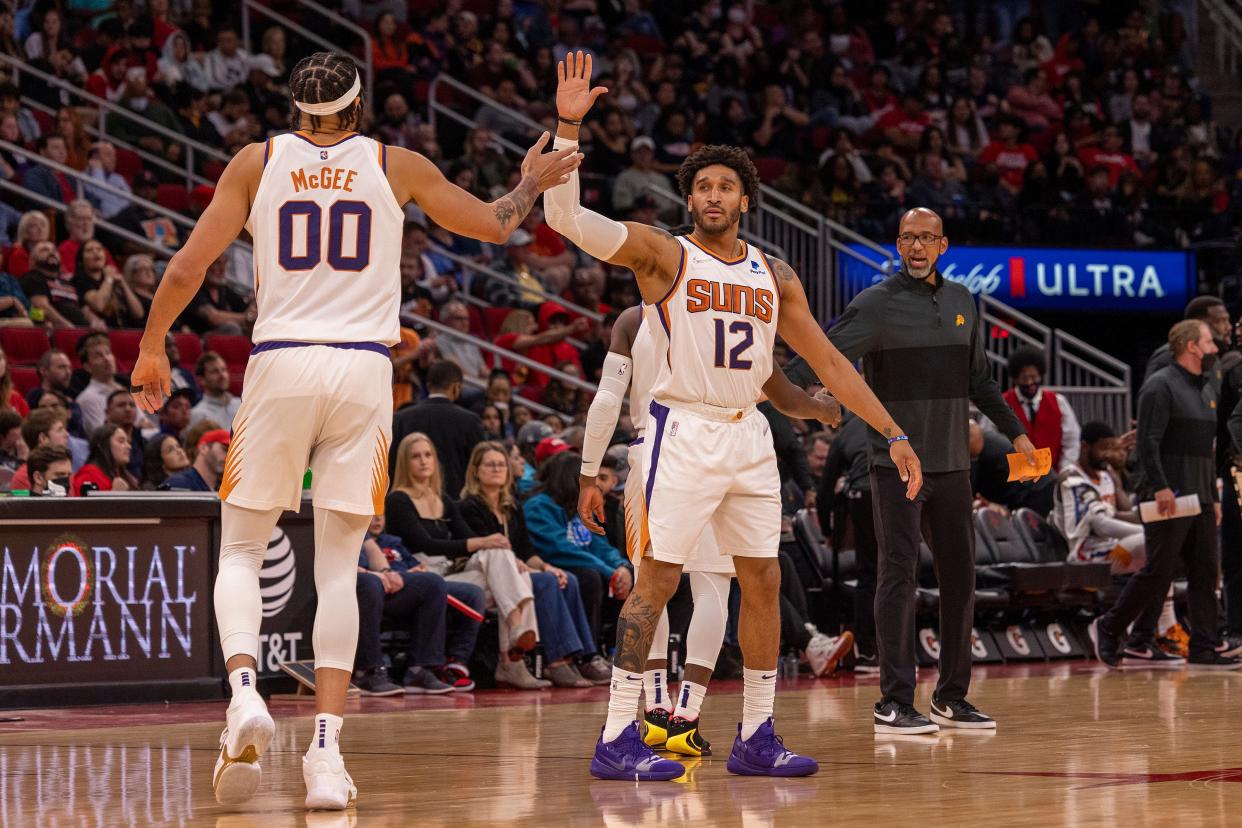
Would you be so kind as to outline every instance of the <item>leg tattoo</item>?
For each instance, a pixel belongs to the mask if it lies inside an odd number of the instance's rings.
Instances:
[[[663,608],[648,601],[636,591],[629,596],[622,609],[617,624],[617,649],[614,661],[615,665],[628,672],[642,672],[644,667]]]

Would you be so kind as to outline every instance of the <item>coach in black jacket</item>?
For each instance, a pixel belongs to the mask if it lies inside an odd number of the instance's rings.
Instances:
[[[429,365],[425,380],[429,397],[413,406],[402,409],[395,415],[389,459],[390,480],[396,468],[396,451],[402,439],[411,433],[420,432],[427,435],[436,449],[444,484],[444,495],[456,500],[460,498],[469,457],[475,446],[486,437],[479,416],[457,405],[456,401],[461,394],[464,378],[461,368],[452,360],[439,360]]]
[[[968,443],[969,403],[973,402],[1019,450],[1033,459],[1034,448],[990,375],[976,305],[967,288],[942,278],[935,265],[948,246],[939,215],[918,207],[902,215],[897,242],[902,271],[858,294],[827,335],[848,360],[862,359],[864,377],[896,421],[901,423],[923,465],[924,485],[914,502],[905,499],[905,486],[889,458],[885,437],[874,430],[869,434],[872,451],[871,487],[879,553],[875,614],[882,697],[874,709],[876,733],[929,733],[939,728],[914,709],[916,573],[920,543],[925,537],[933,553],[940,590],[940,673],[932,704],[932,720],[946,727],[994,728],[995,722],[965,701],[970,681],[975,572]]]

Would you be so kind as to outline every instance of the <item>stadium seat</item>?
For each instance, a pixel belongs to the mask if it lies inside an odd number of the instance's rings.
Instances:
[[[30,390],[40,385],[40,380],[38,374],[37,369],[26,366],[12,366],[9,370],[14,389],[24,396]]]
[[[1059,530],[1039,514],[1028,508],[1021,508],[1013,515],[1013,523],[1016,533],[1026,546],[1032,550],[1037,561],[1046,563],[1065,562],[1068,557],[1068,543]],[[1111,577],[1111,566],[1105,562],[1085,564],[1068,564],[1065,568],[1065,589],[1096,590],[1108,588]]]
[[[1004,576],[1011,593],[1029,598],[1035,594],[1054,593],[1064,586],[1065,570],[1068,565],[1064,563],[1036,563],[1034,552],[1019,537],[1009,517],[990,509],[979,509],[974,514],[979,537],[988,547],[997,563],[987,568]]]
[[[46,330],[40,326],[31,328],[0,328],[0,346],[3,350],[10,365],[19,366],[36,364],[40,356],[48,349],[50,344]]]
[[[160,184],[157,189],[155,201],[160,205],[176,212],[181,213],[187,210],[189,205],[189,194],[184,186],[177,184]]]
[[[81,367],[77,352],[78,343],[81,338],[94,332],[87,328],[64,328],[53,331],[53,345],[68,355],[74,368]]]
[[[482,309],[482,317],[483,329],[488,338],[494,338],[499,332],[501,326],[513,308],[505,307],[491,307]]]
[[[221,355],[228,365],[231,373],[238,375],[236,381],[240,384],[240,375],[244,370],[248,361],[252,345],[248,337],[235,335],[227,335],[209,334],[206,338],[206,350],[215,352]]]
[[[787,163],[785,159],[777,157],[759,157],[754,159],[755,166],[761,180],[764,184],[769,184],[779,179],[786,169]]]
[[[242,393],[244,373],[244,370],[241,371],[230,369],[230,393],[236,396],[240,397]]]
[[[118,330],[109,332],[109,338],[117,365],[117,370],[122,373],[130,373],[139,355],[139,345],[144,331],[138,330]]]
[[[115,147],[116,157],[115,171],[125,179],[127,183],[132,183],[133,179],[143,168],[142,158],[136,152],[119,147]]]
[[[191,333],[174,333],[174,337],[179,350],[181,366],[192,372],[194,371],[196,363],[203,350],[203,343],[199,335]]]

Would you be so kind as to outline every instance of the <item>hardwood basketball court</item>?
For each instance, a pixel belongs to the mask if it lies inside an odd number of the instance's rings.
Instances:
[[[0,713],[24,720],[0,722],[0,825],[51,825],[363,826],[606,825],[800,826],[830,822],[854,825],[1001,824],[1005,825],[1230,824],[1242,811],[1242,748],[1235,726],[1242,709],[1242,674],[1153,671],[1110,673],[1093,662],[1048,665],[978,668],[971,699],[1000,722],[995,734],[959,731],[930,736],[877,736],[871,732],[870,707],[878,695],[876,678],[783,681],[777,694],[777,728],[795,750],[813,755],[822,763],[819,775],[805,779],[772,780],[733,777],[723,768],[741,708],[740,682],[719,683],[708,696],[703,723],[717,755],[692,763],[682,782],[640,784],[594,781],[586,770],[606,706],[606,689],[531,693],[487,692],[432,698],[351,700],[341,747],[360,792],[357,808],[343,814],[304,812],[300,760],[310,736],[309,706],[273,703],[278,735],[265,759],[262,792],[242,810],[217,806],[210,785],[225,704],[203,703]],[[923,670],[918,705],[925,711],[933,671]]]

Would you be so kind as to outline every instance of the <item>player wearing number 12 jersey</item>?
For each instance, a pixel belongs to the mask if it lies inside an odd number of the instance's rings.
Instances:
[[[488,205],[447,181],[430,161],[412,152],[383,146],[355,132],[364,107],[359,70],[349,56],[323,51],[299,62],[289,78],[295,111],[291,132],[243,149],[229,164],[187,244],[170,262],[151,308],[130,390],[143,410],[158,411],[171,388],[163,342],[167,331],[202,283],[206,269],[245,228],[253,236],[257,308],[254,343],[221,486],[221,550],[214,602],[232,695],[213,780],[216,798],[223,804],[241,803],[255,793],[260,777],[259,758],[274,735],[274,724],[255,688],[262,606],[258,575],[270,537],[282,510],[299,508],[302,476],[309,466],[314,479],[316,615],[313,636],[316,667],[316,714],[311,746],[303,760],[307,808],[344,809],[354,801],[357,792],[340,756],[338,740],[357,642],[356,562],[371,516],[382,512],[392,414],[390,346],[398,341],[399,264],[404,204],[414,199],[435,222],[455,233],[500,243],[521,223],[540,191],[566,180],[582,157],[572,150],[543,154],[547,133],[528,152],[517,188]]]
[[[643,451],[646,556],[617,624],[617,646],[607,719],[589,769],[598,778],[631,781],[675,779],[685,773],[681,764],[659,758],[643,742],[633,717],[644,682],[642,673],[661,612],[679,584],[682,568],[709,523],[722,553],[732,555],[742,597],[738,629],[745,670],[742,720],[726,768],[740,775],[805,776],[819,769],[815,760],[789,751],[775,733],[772,720],[779,639],[779,566],[777,558],[781,513],[775,452],[765,418],[754,409],[772,369],[774,343],[778,334],[811,365],[825,387],[844,405],[888,437],[893,459],[914,498],[921,483],[918,461],[901,431],[856,371],[829,342],[810,311],[801,283],[788,265],[739,240],[740,219],[758,193],[758,175],[744,150],[710,145],[688,156],[676,177],[695,229],[680,239],[648,225],[615,222],[580,205],[577,176],[547,191],[544,207],[548,224],[593,256],[634,270],[644,303],[656,308],[661,354]],[[590,86],[592,58],[572,52],[559,64],[557,148],[576,148],[580,123],[604,88]]]

